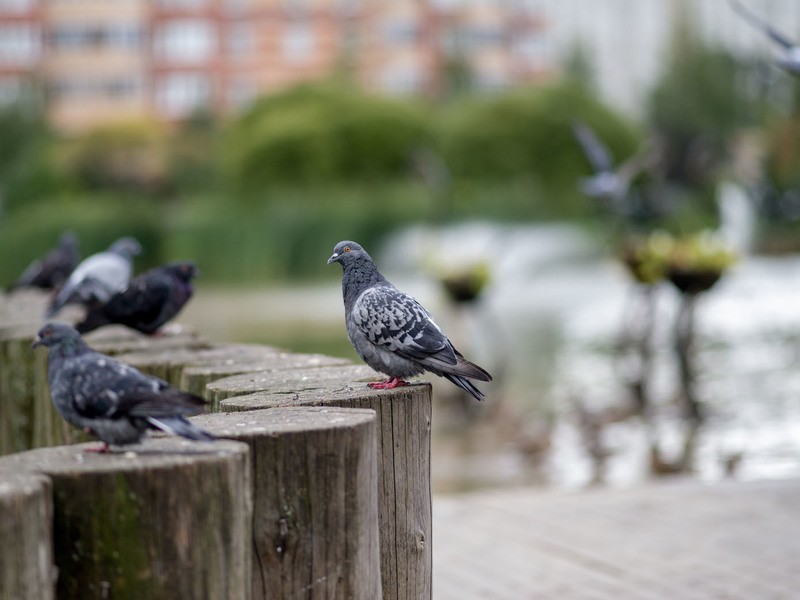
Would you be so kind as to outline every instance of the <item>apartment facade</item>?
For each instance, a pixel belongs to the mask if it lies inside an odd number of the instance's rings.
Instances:
[[[202,108],[225,114],[249,104],[257,95],[344,71],[363,86],[386,93],[435,95],[443,93],[448,72],[457,64],[466,71],[474,87],[491,90],[540,79],[552,71],[540,53],[543,20],[517,0],[463,0],[446,3],[441,0],[0,0],[0,103],[24,97],[43,99],[52,122],[64,130],[82,130],[102,122],[140,117],[170,121],[182,119]]]

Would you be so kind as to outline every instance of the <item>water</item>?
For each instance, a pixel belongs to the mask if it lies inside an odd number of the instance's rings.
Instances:
[[[607,455],[604,482],[610,485],[630,485],[650,477],[650,442],[656,438],[667,462],[680,451],[684,426],[676,402],[678,382],[671,335],[679,296],[666,284],[658,292],[654,341],[654,417],[648,425],[637,417],[613,419],[587,438],[576,405],[589,415],[610,415],[631,405],[625,378],[631,363],[619,354],[619,342],[625,318],[633,308],[633,287],[626,273],[602,245],[577,228],[565,226],[528,227],[469,224],[438,230],[418,228],[401,232],[372,253],[391,280],[426,304],[463,353],[494,373],[497,381],[485,387],[487,402],[463,401],[446,381],[435,379],[433,470],[434,488],[439,491],[534,483],[562,487],[584,486],[596,475],[586,444]],[[742,479],[800,477],[800,256],[783,258],[747,258],[733,268],[697,305],[695,349],[698,391],[709,417],[697,440],[694,476],[709,481],[732,475]],[[317,286],[237,292],[200,290],[183,318],[214,338],[230,340],[259,341],[303,351],[322,351],[356,359],[345,338],[338,269],[331,269],[330,281]],[[491,265],[491,279],[477,303],[458,309],[447,301],[433,274],[485,261]]]

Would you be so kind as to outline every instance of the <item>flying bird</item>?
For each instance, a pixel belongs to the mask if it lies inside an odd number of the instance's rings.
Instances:
[[[800,45],[787,37],[746,7],[738,0],[729,0],[729,4],[736,13],[751,25],[762,31],[776,44],[780,47],[781,53],[776,59],[776,64],[786,71],[796,76],[800,76]]]
[[[63,323],[52,322],[44,325],[33,342],[33,347],[44,346],[48,348],[48,382],[53,403],[64,419],[76,427],[93,434],[103,442],[103,446],[93,451],[109,452],[109,445],[125,445],[138,443],[149,429],[160,430],[194,440],[207,441],[214,439],[212,435],[193,425],[185,417],[201,413],[205,405],[204,399],[172,387],[162,380],[142,373],[134,368],[89,348],[75,329]]]
[[[653,159],[653,148],[648,144],[619,166],[615,167],[610,150],[597,136],[593,129],[585,123],[576,121],[572,125],[573,133],[586,157],[589,161],[594,171],[593,175],[581,181],[581,191],[589,197],[609,203],[612,209],[621,214],[627,213],[630,188],[632,182]]]
[[[152,269],[132,279],[125,289],[115,294],[106,302],[96,302],[89,304],[85,318],[76,327],[77,331],[83,334],[108,324],[121,324],[146,334],[154,334],[163,325],[176,316],[193,295],[192,279],[199,273],[195,264],[191,262],[176,262]]]
[[[77,237],[71,232],[66,232],[60,237],[58,245],[47,253],[43,258],[35,260],[27,267],[16,281],[10,286],[9,291],[16,289],[33,287],[48,290],[56,289],[68,278],[80,260]]]
[[[126,287],[132,275],[132,257],[140,253],[141,247],[137,240],[131,237],[123,237],[114,242],[106,251],[95,254],[87,258],[78,265],[52,300],[46,312],[46,317],[51,317],[68,304],[78,304],[87,305],[94,302],[107,302],[112,295]]]
[[[390,389],[408,384],[403,378],[415,376],[426,371],[444,377],[479,400],[485,396],[470,380],[491,381],[492,377],[487,371],[464,358],[453,345],[425,308],[410,296],[398,290],[378,270],[369,254],[358,244],[352,241],[342,241],[336,245],[328,263],[340,263],[343,269],[342,284],[346,326],[349,339],[356,351],[368,366],[389,376],[388,380],[367,384],[373,389]]]

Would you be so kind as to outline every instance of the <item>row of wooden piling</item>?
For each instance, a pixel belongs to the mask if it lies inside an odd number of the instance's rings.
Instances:
[[[90,454],[52,408],[47,388],[45,353],[29,348],[40,322],[43,296],[27,292],[0,298],[0,454],[0,535],[15,542],[0,547],[0,599],[105,598],[259,599],[263,598],[424,599],[431,596],[430,385],[424,384],[377,392],[364,384],[376,375],[368,369],[328,356],[295,354],[264,346],[213,343],[185,331],[149,338],[112,326],[87,335],[89,345],[208,399],[212,412],[195,418],[198,424],[225,440],[203,444],[163,436],[111,456]]]

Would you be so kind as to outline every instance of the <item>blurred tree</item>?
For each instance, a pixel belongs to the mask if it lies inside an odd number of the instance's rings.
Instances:
[[[675,4],[676,9],[672,53],[664,73],[651,92],[648,110],[649,121],[665,143],[668,178],[683,184],[701,186],[709,181],[726,152],[726,148],[733,134],[742,127],[754,124],[759,114],[758,101],[747,88],[743,72],[735,58],[724,50],[708,47],[698,39],[684,1]]]
[[[260,100],[231,127],[225,143],[226,174],[237,188],[243,190],[261,190],[284,184],[303,184],[338,181],[343,182],[371,181],[408,175],[412,150],[431,141],[426,113],[420,107],[404,102],[370,96],[355,89],[328,84],[300,86]]]
[[[591,90],[596,89],[595,71],[591,56],[586,46],[580,39],[576,39],[571,45],[564,62],[563,70],[567,78]]]
[[[54,194],[62,183],[52,154],[52,136],[40,112],[32,105],[20,105],[8,105],[0,109],[0,215],[13,213],[21,206]]]
[[[164,127],[152,121],[135,120],[113,123],[100,126],[67,142],[64,149],[64,164],[80,186],[87,190],[100,190],[153,195],[161,194],[169,189],[169,153],[167,132]]]
[[[585,86],[566,81],[555,85],[519,90],[496,96],[465,99],[449,108],[442,116],[439,132],[443,155],[455,178],[474,181],[505,181],[523,178],[541,186],[541,192],[552,203],[574,202],[573,208],[563,207],[562,216],[578,216],[578,206],[585,206],[585,201],[577,191],[579,177],[589,174],[590,168],[572,132],[571,125],[577,118],[591,125],[607,144],[616,159],[630,156],[638,147],[639,137],[631,125],[595,99]]]
[[[181,193],[206,192],[216,187],[218,182],[220,157],[219,150],[220,126],[213,114],[207,111],[198,111],[172,131],[168,139],[168,184],[171,191]]]

